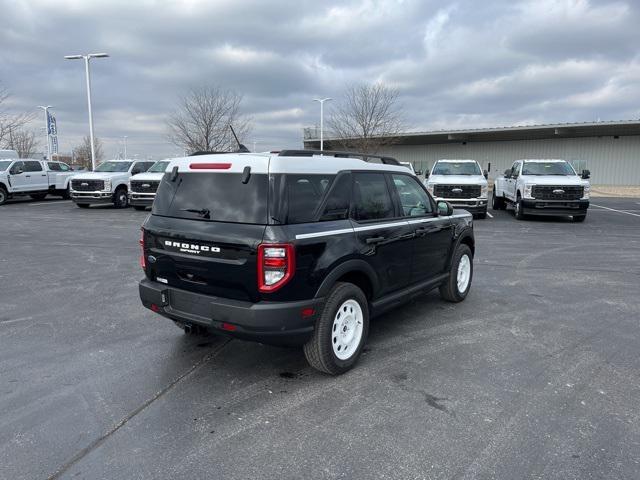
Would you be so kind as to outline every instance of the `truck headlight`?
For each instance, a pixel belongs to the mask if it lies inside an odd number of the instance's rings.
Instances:
[[[523,197],[526,198],[531,199],[532,197],[532,189],[534,185],[532,184],[525,184],[523,193]]]
[[[103,191],[111,192],[111,181],[109,180],[105,180],[104,182],[104,186]]]
[[[482,185],[481,188],[481,193],[480,197],[483,198],[487,198],[488,194],[488,185]]]
[[[582,198],[585,199],[589,199],[590,197],[590,185],[584,185],[583,194]]]
[[[434,185],[429,183],[426,186],[427,189],[430,194],[433,195],[434,191]]]

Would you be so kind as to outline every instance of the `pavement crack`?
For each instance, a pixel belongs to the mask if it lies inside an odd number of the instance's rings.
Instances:
[[[72,467],[93,451],[98,448],[110,437],[125,425],[157,400],[162,397],[170,391],[183,380],[189,376],[195,371],[218,355],[227,344],[231,342],[231,339],[226,339],[223,343],[199,360],[165,387],[128,414],[109,430],[77,453],[70,459],[57,469],[58,470],[47,478],[47,480],[57,480]]]

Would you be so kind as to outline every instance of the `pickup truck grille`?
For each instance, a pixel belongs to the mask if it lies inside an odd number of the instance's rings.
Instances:
[[[142,181],[136,180],[131,182],[131,191],[141,193],[154,193],[157,191],[160,181]]]
[[[104,180],[72,180],[72,190],[79,191],[100,191],[104,189]]]
[[[577,200],[583,197],[583,186],[550,186],[533,186],[532,191],[532,197],[536,199],[549,200]]]
[[[442,185],[436,184],[434,188],[434,196],[442,198],[448,198],[452,199],[459,198],[476,198],[481,196],[481,185]]]

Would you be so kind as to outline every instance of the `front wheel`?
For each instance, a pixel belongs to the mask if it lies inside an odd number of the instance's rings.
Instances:
[[[492,209],[495,210],[503,210],[506,208],[505,201],[503,197],[497,197],[496,193],[494,188],[492,196]]]
[[[4,187],[0,186],[0,205],[2,205],[7,201],[8,197],[8,193]]]
[[[311,366],[320,371],[333,375],[343,374],[354,366],[360,355],[368,334],[369,322],[368,302],[362,290],[353,284],[340,282],[335,285],[329,294],[316,323],[313,337],[304,346],[305,357]]]
[[[128,199],[127,192],[126,188],[118,188],[114,194],[113,201],[115,208],[126,208],[128,205]]]
[[[523,214],[522,198],[518,195],[514,208],[514,212],[515,218],[519,220],[523,220],[525,217],[524,212]]]
[[[443,299],[450,302],[460,302],[465,299],[469,291],[473,275],[473,256],[471,250],[467,244],[460,244],[457,248],[453,256],[449,276],[444,284],[441,285],[439,289],[440,294]]]

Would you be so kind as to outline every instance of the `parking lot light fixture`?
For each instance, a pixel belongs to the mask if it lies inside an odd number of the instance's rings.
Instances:
[[[89,119],[90,135],[91,155],[92,169],[95,170],[96,166],[95,151],[95,147],[93,125],[93,120],[91,100],[91,94],[90,71],[89,60],[92,58],[105,58],[110,56],[106,53],[92,53],[84,55],[68,55],[63,58],[70,60],[84,59],[85,63],[86,84],[87,90],[87,96]]]
[[[333,98],[326,97],[328,98],[317,98],[312,100],[320,103],[320,150],[323,151],[323,108],[324,102],[333,100],[331,99]]]

